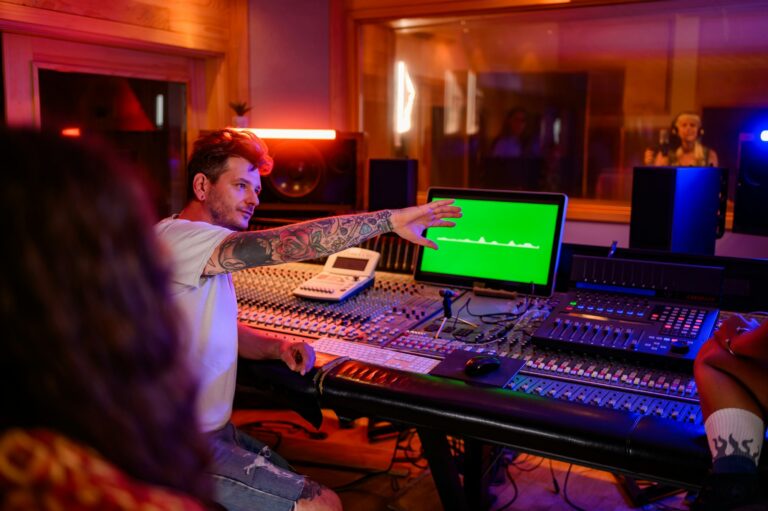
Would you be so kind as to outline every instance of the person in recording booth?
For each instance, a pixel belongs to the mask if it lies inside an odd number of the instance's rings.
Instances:
[[[516,158],[537,156],[540,152],[535,140],[527,129],[528,117],[526,110],[520,107],[517,107],[510,110],[505,117],[499,134],[493,139],[490,149],[490,156],[500,158]]]
[[[237,356],[254,359],[281,359],[291,369],[302,374],[313,368],[315,357],[310,344],[275,341],[237,322],[237,302],[230,273],[246,268],[327,256],[382,233],[393,232],[414,243],[435,248],[435,244],[421,235],[427,227],[449,227],[462,212],[449,200],[435,201],[423,206],[327,218],[261,231],[247,231],[250,219],[259,202],[262,175],[270,172],[273,163],[265,144],[249,130],[224,129],[205,135],[196,141],[188,166],[188,202],[180,213],[157,223],[156,232],[168,247],[174,263],[173,294],[183,313],[191,363],[201,379],[201,391],[198,403],[202,428],[207,434],[214,452],[213,476],[218,501],[230,510],[245,509],[340,509],[340,502],[335,493],[291,471],[287,463],[264,445],[237,430],[230,422],[234,394]]]
[[[0,227],[6,247],[0,254],[4,274],[0,281],[0,314],[3,331],[0,357],[0,510],[75,509],[84,511],[109,509],[202,510],[206,501],[213,509],[212,488],[206,472],[209,456],[204,437],[197,429],[194,404],[196,384],[183,361],[176,310],[169,302],[168,264],[154,234],[150,203],[132,168],[124,168],[109,153],[57,135],[23,130],[0,130],[0,146],[6,170],[0,190]]]
[[[659,146],[656,150],[648,149],[643,157],[645,165],[666,166],[718,166],[718,158],[715,151],[701,143],[703,132],[701,117],[693,112],[682,112],[675,117],[669,130],[662,130],[660,134]]]
[[[739,316],[733,316],[724,322],[711,339],[703,345],[695,360],[694,374],[699,394],[707,438],[713,461],[712,471],[693,507],[698,510],[751,509],[768,509],[768,502],[759,481],[757,466],[763,446],[766,416],[768,412],[768,344],[768,320],[758,325]]]

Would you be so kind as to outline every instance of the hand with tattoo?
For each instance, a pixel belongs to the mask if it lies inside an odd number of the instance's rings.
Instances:
[[[393,232],[405,239],[419,245],[437,249],[437,245],[422,235],[427,227],[455,227],[455,223],[444,218],[458,218],[462,217],[461,208],[452,205],[455,199],[444,199],[423,205],[392,211],[391,222]]]

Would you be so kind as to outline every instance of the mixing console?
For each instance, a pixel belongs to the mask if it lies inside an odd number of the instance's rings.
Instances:
[[[690,370],[690,363],[704,339],[710,334],[718,315],[715,309],[697,306],[678,306],[656,300],[586,292],[560,293],[549,299],[477,297],[470,292],[459,293],[451,305],[453,314],[437,334],[443,319],[443,300],[437,287],[414,283],[410,276],[378,272],[374,286],[341,303],[317,302],[296,297],[291,292],[297,285],[321,270],[321,266],[308,264],[287,264],[241,271],[233,275],[237,293],[241,320],[278,338],[293,339],[339,338],[403,352],[440,358],[457,349],[525,360],[525,365],[507,387],[513,391],[589,405],[663,417],[671,420],[701,423],[696,386]]]
[[[320,271],[321,267],[308,264],[292,263],[279,266],[254,268],[234,273],[233,277],[239,305],[239,319],[246,324],[291,338],[299,337],[316,338],[323,336],[334,337],[377,345],[385,343],[438,312],[442,302],[437,289],[414,283],[409,277],[395,274],[378,274],[374,285],[346,301],[337,303],[319,302],[294,296],[291,290]]]
[[[583,291],[574,291],[561,298],[560,305],[534,334],[534,342],[546,346],[553,346],[605,353],[611,353],[631,359],[653,361],[690,369],[701,344],[711,336],[717,317],[717,309],[659,302],[646,298],[638,298]]]

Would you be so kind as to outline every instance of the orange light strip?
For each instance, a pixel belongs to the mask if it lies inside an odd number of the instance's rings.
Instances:
[[[81,136],[81,132],[80,128],[76,127],[68,127],[70,128],[65,128],[61,130],[61,135],[67,137],[79,137]]]
[[[242,128],[254,133],[259,137],[265,139],[301,139],[324,140],[333,140],[337,138],[337,134],[336,130],[330,129],[274,129],[252,128]]]

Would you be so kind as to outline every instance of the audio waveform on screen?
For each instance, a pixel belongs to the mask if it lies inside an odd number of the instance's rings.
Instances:
[[[512,240],[506,243],[502,243],[495,241],[487,241],[482,235],[478,240],[468,239],[457,239],[446,237],[437,237],[437,241],[440,241],[452,243],[461,243],[481,245],[526,249],[538,250],[542,247],[527,242],[519,244]]]

